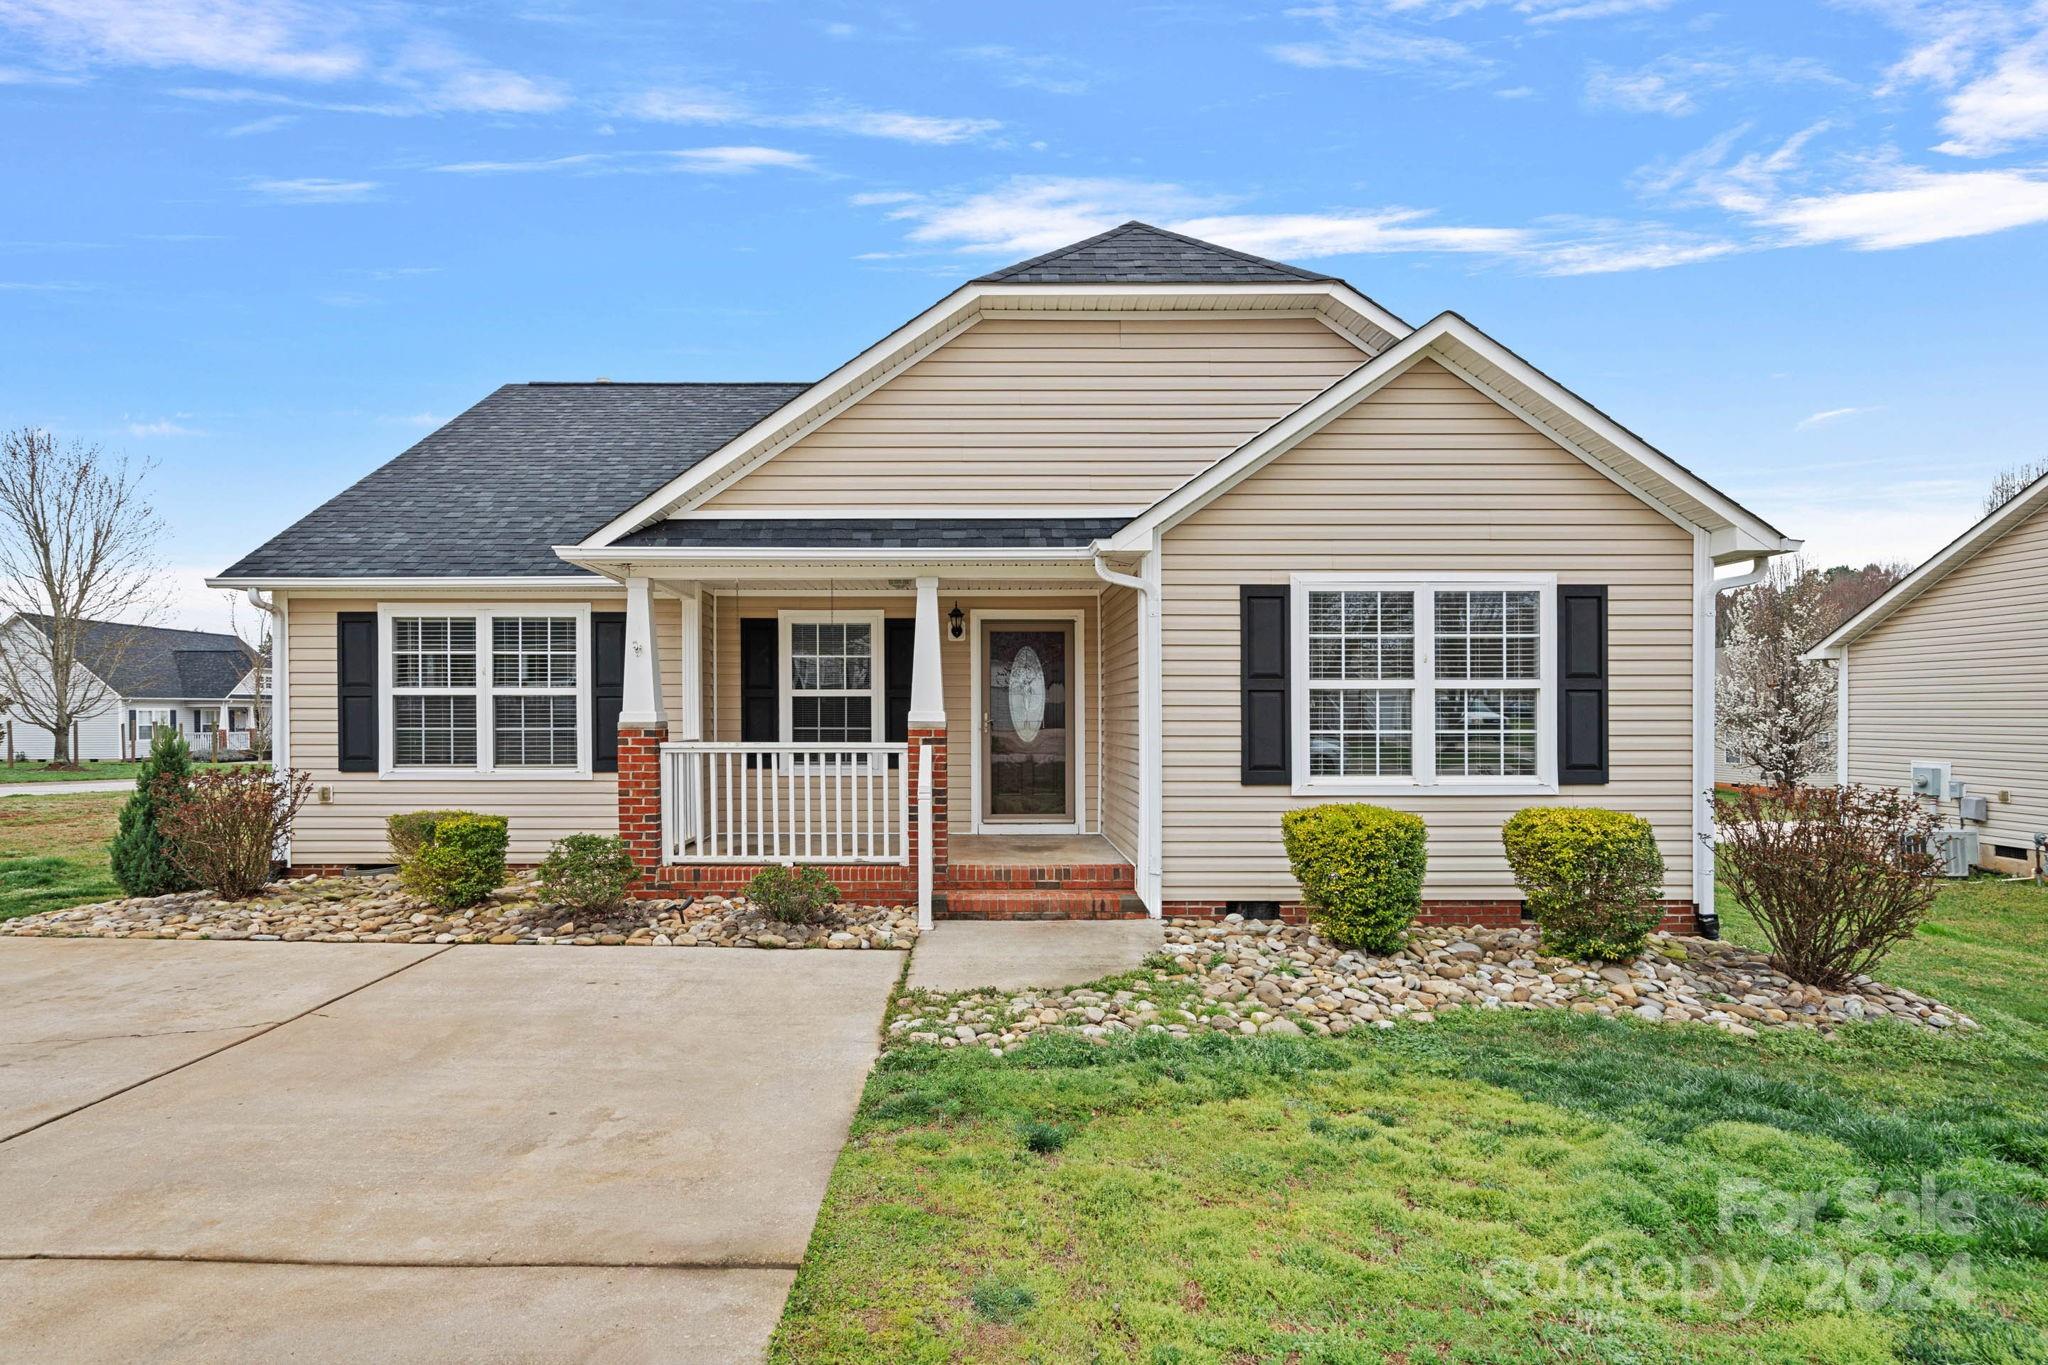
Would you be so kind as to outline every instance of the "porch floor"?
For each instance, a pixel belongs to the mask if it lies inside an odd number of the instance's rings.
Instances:
[[[948,861],[955,866],[1003,867],[1018,866],[1091,866],[1128,865],[1130,860],[1101,835],[1037,835],[959,834],[950,838]]]

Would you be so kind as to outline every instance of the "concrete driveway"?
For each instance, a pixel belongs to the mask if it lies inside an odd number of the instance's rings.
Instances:
[[[889,953],[12,940],[0,942],[0,1339],[32,1358],[151,1360],[752,1360],[776,1322],[875,1048],[881,1013],[901,960]]]

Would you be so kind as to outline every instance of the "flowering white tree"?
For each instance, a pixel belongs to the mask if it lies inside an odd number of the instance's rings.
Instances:
[[[1790,787],[1833,763],[1837,675],[1828,663],[1802,660],[1800,654],[1824,636],[1832,623],[1825,596],[1826,580],[1796,560],[1780,563],[1766,582],[1744,592],[1734,604],[1716,688],[1717,719],[1722,744],[1737,761],[1755,766],[1766,784]]]

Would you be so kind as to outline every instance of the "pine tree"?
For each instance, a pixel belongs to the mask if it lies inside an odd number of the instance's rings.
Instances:
[[[151,748],[137,775],[136,790],[120,812],[118,832],[108,848],[113,877],[131,897],[157,896],[190,889],[194,885],[168,861],[157,826],[162,779],[171,778],[181,785],[190,779],[192,768],[189,746],[183,735],[165,725],[155,727]]]

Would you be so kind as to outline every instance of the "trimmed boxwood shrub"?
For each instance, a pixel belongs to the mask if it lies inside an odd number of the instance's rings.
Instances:
[[[1294,810],[1282,815],[1285,847],[1314,925],[1334,943],[1381,953],[1397,951],[1419,910],[1426,863],[1427,828],[1417,815],[1362,803],[1336,803]]]
[[[395,813],[387,817],[387,840],[395,863],[402,866],[413,859],[421,848],[431,841],[434,828],[439,821],[455,816],[471,813],[458,810],[421,810]]]
[[[400,879],[406,890],[422,900],[443,909],[459,909],[478,904],[505,883],[508,823],[505,817],[464,812],[441,812],[411,857],[400,864]]]
[[[580,912],[615,910],[623,901],[627,889],[640,872],[624,840],[616,835],[572,834],[554,842],[538,869],[538,885],[546,903]]]
[[[1524,808],[1503,825],[1503,842],[1507,859],[1549,951],[1565,956],[1618,961],[1636,956],[1663,916],[1659,896],[1664,868],[1651,825],[1640,817],[1607,809],[1547,806]]]

